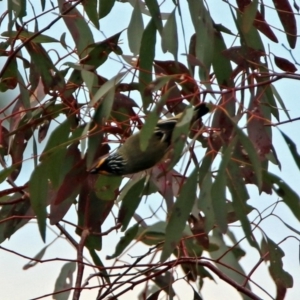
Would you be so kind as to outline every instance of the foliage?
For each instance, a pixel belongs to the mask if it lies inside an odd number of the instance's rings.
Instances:
[[[6,241],[31,220],[36,220],[41,237],[45,242],[50,228],[55,228],[73,245],[77,255],[77,260],[67,260],[57,279],[53,293],[54,299],[68,299],[70,291],[74,290],[73,299],[79,299],[90,279],[100,278],[95,287],[99,300],[111,296],[116,299],[134,287],[147,282],[140,299],[156,299],[164,293],[172,297],[177,293],[173,286],[179,280],[184,280],[196,299],[201,299],[199,292],[207,279],[218,277],[232,286],[246,299],[260,299],[259,294],[282,300],[293,285],[293,277],[283,267],[283,251],[280,246],[284,241],[271,239],[270,233],[261,229],[261,224],[271,216],[290,230],[292,238],[300,234],[287,220],[283,221],[277,207],[281,201],[290,211],[290,215],[300,220],[299,195],[278,175],[281,167],[278,142],[274,138],[274,128],[299,119],[290,117],[285,96],[278,93],[277,85],[283,81],[300,80],[295,63],[273,53],[276,43],[288,43],[290,49],[296,49],[298,5],[292,8],[288,0],[261,2],[257,0],[215,1],[192,0],[184,1],[129,0],[125,1],[102,0],[54,1],[42,1],[35,7],[28,1],[7,1],[7,9],[0,20],[8,29],[1,32],[2,40],[0,44],[2,60],[0,89],[4,100],[9,90],[17,91],[17,97],[1,105],[0,160],[2,168],[0,179],[11,186],[0,190],[0,243]],[[176,129],[178,138],[188,136],[181,160],[175,159],[185,145],[173,139],[173,155],[149,171],[123,178],[92,175],[87,172],[97,158],[109,153],[113,141],[120,144],[135,131],[143,127],[142,150],[147,144],[151,133],[159,117],[176,115],[203,101],[214,103],[214,112],[195,124],[191,130],[179,122]],[[265,261],[269,261],[269,272],[276,286],[276,295],[257,283],[261,290],[258,294],[251,290],[252,275]],[[107,35],[103,22],[117,23],[113,13],[125,7],[132,14],[127,26],[100,40],[100,31]],[[114,268],[110,268],[110,261],[101,259],[104,238],[121,228],[115,250],[107,259],[115,259]],[[254,185],[260,197],[273,194],[274,204],[262,211],[250,205]],[[260,258],[245,272],[239,260],[250,252],[240,247],[244,238]],[[282,131],[283,140],[298,168],[300,159],[294,138]],[[155,197],[163,200],[150,214],[137,214],[137,208],[144,205],[144,200]],[[136,244],[143,244],[148,250],[137,255],[126,266],[120,260]],[[24,269],[30,268],[42,261],[49,245],[43,248]],[[226,9],[226,19],[213,18],[213,7],[219,4]],[[91,265],[97,270],[83,282],[83,270]],[[66,218],[66,214],[75,207],[78,220]],[[64,227],[65,223],[74,225],[77,235]],[[112,215],[116,219],[113,225],[106,220]],[[278,16],[277,23],[273,23],[273,14]],[[85,248],[90,255],[84,255]]]

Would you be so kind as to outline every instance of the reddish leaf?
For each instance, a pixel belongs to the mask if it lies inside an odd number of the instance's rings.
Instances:
[[[65,23],[72,37],[78,51],[78,55],[82,58],[87,54],[85,50],[86,46],[94,42],[92,33],[87,22],[78,10],[74,8],[67,13],[65,11],[69,9],[72,4],[69,2],[64,1],[60,1],[59,9]]]
[[[181,102],[183,102],[183,98],[179,89],[174,80],[171,79],[162,89],[161,94],[162,97],[167,97],[166,100],[166,105],[168,109],[171,113],[178,114],[182,112],[186,107],[187,106]]]
[[[52,202],[56,205],[60,204],[61,203],[68,198],[69,198],[78,194],[81,187],[81,186],[86,178],[87,178],[88,174],[86,171],[86,167],[85,160],[81,160],[76,164],[74,166],[66,175],[64,180],[58,191],[54,201]]]
[[[278,57],[274,55],[274,60],[277,67],[286,72],[296,73],[297,69],[294,64],[289,61],[288,60],[284,58]]]
[[[223,144],[227,145],[229,143],[231,135],[233,128],[233,123],[229,118],[235,115],[235,105],[236,101],[234,93],[227,93],[223,94],[221,99],[214,114],[212,123],[212,127],[217,129],[217,131],[210,134],[209,141],[210,145],[214,151],[218,151]]]
[[[182,86],[182,90],[181,92],[185,97],[186,99],[190,101],[196,98],[196,101],[194,101],[194,105],[195,104],[199,103],[199,95],[198,97],[199,90],[197,82],[193,79],[187,67],[183,64],[179,62],[173,61],[161,61],[155,60],[154,63],[155,73],[157,74],[161,74],[170,75],[179,74],[182,76],[178,77],[178,83]],[[182,80],[185,78],[187,80]]]
[[[78,226],[75,232],[80,236],[83,228],[89,228],[90,233],[86,241],[86,245],[90,250],[92,249],[101,250],[102,244],[101,235],[101,226],[107,217],[110,212],[113,205],[114,205],[114,201],[109,201],[100,199],[94,191],[95,187],[95,183],[97,182],[99,176],[95,175],[89,175],[85,181],[84,181],[80,191],[78,207]]]
[[[231,60],[239,66],[241,66],[245,69],[250,66],[254,69],[257,69],[261,63],[260,62],[260,57],[265,56],[265,52],[258,50],[256,50],[250,47],[242,46],[236,46],[225,50],[222,53],[224,56]]]
[[[295,48],[296,43],[297,39],[297,28],[295,16],[293,12],[292,8],[288,0],[273,0],[273,2],[281,22],[285,32],[287,36],[287,39],[291,48]]]
[[[265,155],[269,153],[271,149],[272,145],[271,138],[267,131],[265,124],[269,122],[265,117],[263,113],[262,106],[260,99],[262,97],[264,92],[259,88],[256,96],[252,98],[249,108],[248,117],[248,124],[247,129],[250,139],[253,143],[257,151],[258,156],[261,160],[265,160]]]

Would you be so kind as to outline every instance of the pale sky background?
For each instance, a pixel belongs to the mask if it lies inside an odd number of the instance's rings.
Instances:
[[[53,292],[56,278],[65,262],[51,262],[40,264],[24,272],[21,268],[29,261],[18,256],[0,249],[0,299],[18,300],[29,299]],[[3,247],[16,251],[26,256],[33,257],[45,246],[41,240],[36,222],[32,221],[12,236],[10,240],[2,243]],[[273,142],[282,166],[281,173],[277,166],[270,164],[270,171],[277,174],[293,188],[298,194],[300,193],[299,172],[285,144],[276,128],[273,128]],[[286,255],[283,259],[284,267],[294,278],[294,288],[287,291],[286,300],[300,299],[300,290],[299,277],[300,273],[299,260],[299,243],[295,238],[290,238],[280,245]],[[132,7],[128,4],[116,3],[110,15],[100,21],[100,25],[107,38],[127,27],[131,18]],[[290,111],[291,118],[299,117],[300,107],[298,97],[300,82],[284,79],[275,84],[287,107]],[[204,299],[220,299],[224,300],[241,299],[239,293],[233,288],[214,276],[218,283],[206,279],[202,292]],[[296,235],[285,227],[274,217],[269,217],[260,224],[274,242],[279,242],[287,236]],[[49,247],[43,259],[57,258],[76,259],[76,252],[70,244],[61,238]],[[228,23],[232,18],[227,5],[220,0],[215,0],[216,5],[210,6],[212,16],[216,23],[221,23],[227,27],[235,28]],[[256,187],[249,186],[250,198],[248,203],[261,211],[277,200],[277,195],[270,196],[265,194],[258,195]],[[253,274],[252,279],[273,295],[275,295],[275,287],[269,275],[266,264],[263,263]],[[239,261],[247,274],[259,259],[257,252],[248,246],[248,242],[242,242],[241,246],[248,254]],[[112,233],[103,238],[103,249],[99,254],[104,264],[110,264],[105,259],[106,255],[112,254],[120,236]],[[299,230],[299,223],[284,204],[279,204],[275,212],[288,224]],[[295,122],[279,126],[283,131],[295,141],[300,149],[299,124]],[[274,31],[280,41],[278,45],[268,41],[274,54],[291,60],[287,52],[280,44],[282,42],[287,46],[286,37]],[[162,199],[158,196],[149,198],[146,204],[143,200],[137,212],[143,216],[151,216],[149,207],[156,207]],[[100,74],[109,78],[122,68],[122,64],[108,62],[100,67]],[[182,280],[173,285],[181,299],[192,299],[192,290]],[[139,244],[122,257],[126,261],[130,261],[128,254],[133,256],[144,254],[148,249]],[[65,31],[61,22],[43,34],[58,38]],[[29,161],[23,169],[22,174],[18,180],[19,185],[23,183],[30,177],[33,163]],[[136,299],[144,284],[125,295],[121,296],[120,299]],[[96,299],[97,289],[90,291],[82,291],[81,300]],[[187,43],[194,30],[192,24],[188,24],[186,19],[185,24]],[[125,43],[127,36],[126,30],[121,36],[123,53],[131,55]],[[273,24],[279,20],[277,16],[266,9],[266,18]],[[76,223],[77,217],[73,207],[65,218]],[[169,12],[173,9],[172,0],[167,0],[164,5],[162,11]],[[49,20],[47,15],[38,20],[40,29],[47,25]],[[265,299],[270,299],[267,295],[252,285],[253,292]],[[56,236],[48,227],[47,234],[47,244],[54,240]],[[103,226],[103,232],[110,227],[114,219],[110,216]],[[183,15],[189,15],[188,8],[185,1],[181,1]],[[102,33],[95,30],[95,42],[105,39]],[[231,227],[238,239],[243,237],[241,230]],[[300,60],[298,41],[296,48],[293,52],[296,59]],[[6,8],[6,1],[1,1],[0,6],[0,15]],[[171,55],[161,56],[159,51],[156,58],[161,59],[172,59]],[[94,270],[85,268],[84,280]],[[178,54],[184,53],[184,47],[181,41]],[[1,32],[6,30],[4,21],[1,26]],[[40,1],[34,1],[39,12]],[[253,213],[248,217],[251,221],[257,214]],[[286,120],[285,114],[281,113],[281,120]],[[179,59],[185,63],[185,58],[179,55]],[[181,33],[181,27],[179,22],[177,30]],[[265,5],[272,3],[272,1],[266,0]],[[32,12],[28,4],[28,13]],[[90,286],[97,282],[91,281]],[[2,183],[1,189],[6,188]],[[179,34],[180,38],[182,42],[182,34]],[[30,148],[27,153],[31,155]]]

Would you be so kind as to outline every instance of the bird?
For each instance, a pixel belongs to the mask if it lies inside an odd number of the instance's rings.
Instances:
[[[152,136],[150,137],[147,148],[143,152],[140,148],[140,132],[135,133],[128,138],[126,140],[116,151],[112,153],[100,158],[88,172],[92,174],[97,174],[119,176],[127,175],[137,173],[151,168],[161,161],[162,161],[166,154],[170,148],[172,140],[172,133],[178,121],[181,117],[183,113],[181,113],[173,117],[166,119],[160,119],[157,123]],[[211,108],[210,104],[203,102],[194,108],[194,115],[191,124],[209,112]]]

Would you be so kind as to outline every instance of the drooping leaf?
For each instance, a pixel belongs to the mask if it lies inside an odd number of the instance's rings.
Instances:
[[[256,13],[255,18],[253,21],[253,26],[254,26],[261,32],[271,40],[274,42],[278,43],[278,40],[268,23],[266,21],[263,13],[262,13],[257,10]],[[238,8],[243,12],[250,5],[251,7],[251,0],[237,0]],[[264,4],[260,7],[264,8]]]
[[[214,229],[213,234],[210,238],[210,242],[217,244],[219,248],[215,251],[211,252],[210,255],[213,260],[219,259],[221,256],[221,264],[216,265],[220,271],[236,282],[242,285],[245,284],[245,279],[247,276],[241,265],[236,257],[233,253],[233,251],[228,251],[228,247],[225,243],[222,235],[218,229]],[[251,290],[249,283],[247,280],[245,287],[250,290]],[[241,294],[242,298],[244,295],[242,292]],[[226,267],[230,265],[230,268]],[[248,297],[244,299],[249,299]],[[226,253],[226,255],[223,254]]]
[[[53,299],[58,300],[68,300],[71,290],[61,293],[56,293],[62,290],[69,289],[73,287],[73,273],[75,272],[76,268],[76,263],[74,262],[69,262],[71,263],[66,263],[62,268],[58,277],[55,283]]]
[[[29,222],[31,218],[22,218],[23,216],[28,215],[33,215],[33,213],[29,199],[24,199],[23,201],[10,205],[6,205],[1,207],[0,214],[0,243],[8,239],[23,226]],[[13,201],[22,199],[22,193],[17,192],[11,196],[11,197],[7,198],[5,202]]]
[[[35,265],[39,263],[38,260],[41,260],[46,252],[47,249],[49,245],[48,245],[44,247],[38,252],[38,254],[34,256],[34,260],[32,260],[27,263],[23,266],[23,270],[26,270],[30,268],[35,266]]]
[[[33,172],[29,181],[29,185],[30,201],[33,209],[37,217],[38,225],[41,236],[44,242],[46,237],[46,223],[47,213],[46,209],[47,203],[48,179],[47,173],[47,169],[45,164],[42,163],[36,167]]]
[[[300,156],[297,150],[297,147],[293,140],[286,135],[285,133],[280,130],[279,130],[285,141],[290,151],[295,162],[299,169],[300,171]]]
[[[81,58],[85,57],[89,51],[85,51],[87,46],[94,42],[93,35],[90,28],[88,24],[78,10],[74,8],[67,13],[65,12],[72,4],[68,2],[67,3],[63,0],[58,0],[59,7],[60,13],[71,35],[76,46],[78,52],[78,56]]]
[[[174,55],[174,60],[177,61],[178,59],[178,37],[176,19],[176,9],[174,9],[170,15],[163,29],[162,34],[162,49],[164,53],[169,52]]]
[[[226,208],[226,170],[231,157],[232,150],[236,142],[235,138],[226,148],[224,148],[222,160],[219,167],[218,173],[212,186],[211,193],[212,205],[214,210],[215,220],[222,233],[226,233],[227,229]]]
[[[162,25],[162,19],[158,2],[156,1],[158,0],[145,0],[145,2],[150,13],[153,21],[157,30],[161,33],[162,31],[163,26]]]
[[[169,170],[173,168],[180,158],[187,138],[191,123],[194,114],[194,110],[193,107],[188,107],[183,113],[177,123],[173,131],[172,136],[172,141],[173,149],[170,164],[169,162],[168,168]]]
[[[273,1],[275,8],[285,32],[287,37],[287,39],[291,48],[295,48],[296,43],[297,39],[297,28],[295,16],[293,12],[292,8],[288,0],[273,0]]]
[[[277,287],[277,292],[279,287],[280,291],[283,287],[284,289],[293,287],[293,277],[287,272],[283,269],[283,264],[282,259],[285,255],[283,251],[279,246],[279,245],[273,242],[270,238],[266,237],[267,238],[263,238],[261,244],[262,252],[265,256],[266,253],[268,255],[263,257],[267,260],[270,261],[269,271]],[[281,295],[277,295],[277,299],[284,299],[284,297],[278,297]]]
[[[230,161],[228,165],[227,177],[227,181],[230,192],[233,199],[232,204],[237,216],[240,221],[246,237],[250,245],[259,249],[257,242],[253,239],[251,226],[247,214],[249,213],[248,206],[246,202],[249,198],[249,196],[243,178],[242,179],[239,172],[239,168],[236,162]]]
[[[45,160],[46,158],[50,156],[61,148],[66,148],[67,144],[66,143],[68,139],[70,132],[70,128],[71,124],[69,119],[67,119],[59,125],[53,130],[51,135],[48,141],[40,158],[41,161]]]
[[[212,188],[212,179],[210,169],[206,174],[201,185],[200,189],[200,193],[198,201],[198,208],[204,213],[205,217],[205,232],[207,233],[212,229],[215,224],[215,220],[214,211],[212,204],[211,190]]]
[[[252,0],[248,5],[244,7],[243,13],[243,24],[242,29],[244,32],[248,32],[248,31],[251,27],[253,23],[257,13],[258,1],[259,0]]]
[[[253,143],[258,155],[261,160],[264,160],[266,155],[271,151],[272,140],[267,128],[266,128],[265,124],[269,122],[268,116],[265,116],[261,102],[261,99],[264,95],[264,90],[258,89],[256,95],[252,98],[249,106],[248,121],[247,131],[248,131],[249,138]]]
[[[196,34],[196,56],[203,65],[204,66],[199,68],[199,75],[202,81],[209,81],[209,73],[213,57],[213,52],[214,34],[213,23],[210,15],[206,8],[203,0],[196,1],[188,0],[190,14],[194,27]]]
[[[99,26],[97,10],[97,0],[86,0],[82,2],[84,10],[92,23],[93,23],[95,27],[99,30]],[[108,2],[115,2],[113,1],[105,1]]]
[[[214,34],[214,50],[212,63],[215,74],[219,85],[221,89],[231,87],[233,86],[233,82],[231,77],[230,77],[232,73],[232,68],[229,59],[225,57],[225,56],[221,54],[227,49],[225,42],[222,35],[220,31],[216,30],[216,26],[213,27],[215,27]]]
[[[250,160],[251,164],[251,165],[256,176],[255,176],[259,190],[260,192],[262,188],[262,169],[258,154],[249,138],[248,138],[240,128],[236,127],[236,131],[238,135],[239,139],[245,150]]]
[[[144,26],[143,20],[140,7],[140,1],[136,0],[135,3],[134,9],[132,13],[131,19],[127,30],[128,44],[131,51],[134,55],[138,54],[140,50],[142,37],[143,36]]]
[[[271,183],[272,185],[273,190],[277,193],[278,196],[282,198],[285,204],[289,207],[291,211],[298,220],[300,220],[300,200],[299,196],[294,190],[289,187],[289,185],[280,178],[277,176],[269,172],[264,172],[263,176],[264,176],[265,180]]]
[[[152,93],[147,93],[145,89],[152,80],[152,66],[155,55],[156,35],[156,28],[155,23],[153,19],[151,19],[144,31],[141,42],[139,62],[140,62],[139,67],[140,67],[139,76],[140,92],[142,97],[144,110],[145,110],[152,101]]]
[[[99,9],[98,7],[99,15],[99,19],[103,18],[109,14],[113,7],[115,3],[115,0],[108,0],[110,1],[104,0],[99,0]]]
[[[161,256],[160,260],[165,261],[171,254],[182,236],[183,231],[186,225],[187,220],[192,208],[196,198],[196,189],[197,183],[198,169],[196,168],[187,179],[180,192],[180,194],[175,203],[170,216],[166,229],[166,237]]]
[[[34,35],[36,35],[36,32],[22,31],[9,31],[11,32],[6,31],[1,33],[2,36],[9,37],[11,38],[25,40],[32,37]],[[35,43],[55,43],[60,41],[50,36],[40,34],[36,36],[31,40],[31,41]]]
[[[136,237],[137,240],[140,241],[149,246],[157,245],[163,242],[165,239],[166,222],[161,221],[156,223],[152,225],[145,228],[141,227],[140,227]]]
[[[123,224],[122,225],[121,231],[125,231],[128,226],[131,219],[140,202],[142,198],[142,193],[145,187],[145,178],[139,179],[138,177],[137,180],[132,181],[134,180],[128,182],[126,186],[124,187],[120,196],[119,195],[119,200],[123,200],[122,201],[118,217],[118,221]]]
[[[94,249],[89,249],[89,252],[91,256],[96,267],[99,268],[100,272],[104,279],[108,284],[111,284],[109,276],[105,267],[101,260]]]
[[[126,248],[133,240],[135,238],[139,228],[139,224],[138,223],[134,225],[126,231],[124,236],[122,237],[121,238],[116,246],[115,252],[111,255],[107,256],[107,259],[112,259],[118,257]]]
[[[173,297],[176,295],[174,290],[172,287],[173,282],[175,281],[173,276],[171,272],[169,271],[166,272],[161,275],[153,277],[152,279],[156,285],[160,288],[165,291],[165,292],[169,297]]]
[[[294,73],[298,70],[297,69],[293,63],[292,63],[288,60],[284,58],[280,57],[274,55],[274,61],[277,67],[286,72]]]

